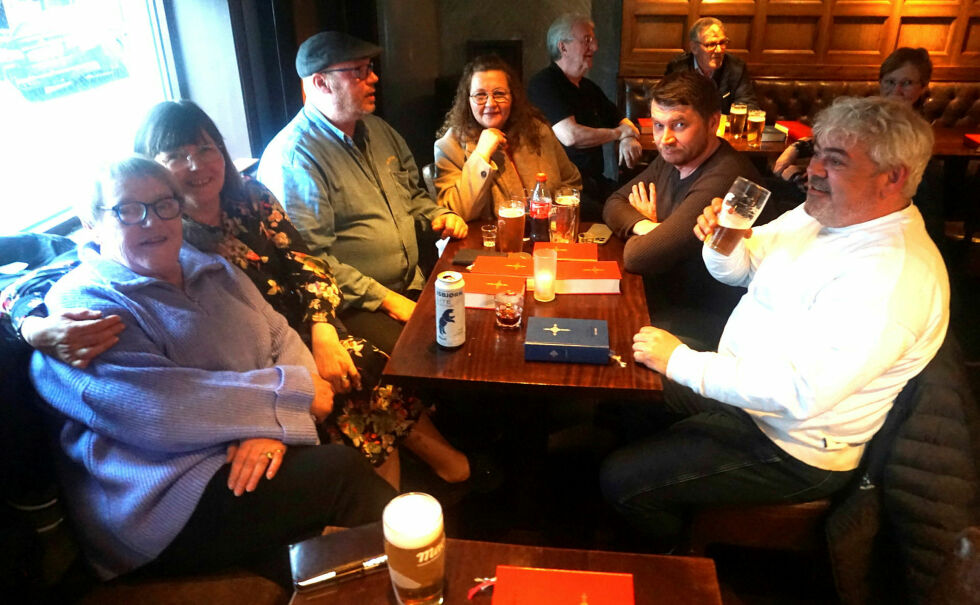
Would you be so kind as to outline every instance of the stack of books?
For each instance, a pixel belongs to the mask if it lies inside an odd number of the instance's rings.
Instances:
[[[617,261],[597,261],[597,245],[590,243],[535,243],[535,249],[552,248],[558,252],[557,272],[555,285],[557,294],[620,294],[621,273]],[[533,259],[527,255],[504,257],[477,257],[465,279],[464,290],[468,295],[471,291],[470,282],[474,284],[471,297],[474,306],[480,303],[476,296],[481,293],[477,288],[497,287],[509,278],[524,278],[528,290],[534,290]],[[467,307],[471,305],[468,298]],[[490,293],[483,291],[484,296]]]

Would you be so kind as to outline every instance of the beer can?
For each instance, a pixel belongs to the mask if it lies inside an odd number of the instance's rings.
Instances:
[[[454,349],[463,345],[465,341],[465,327],[464,280],[461,273],[453,271],[445,271],[438,274],[435,286],[435,303],[436,341],[442,348]]]

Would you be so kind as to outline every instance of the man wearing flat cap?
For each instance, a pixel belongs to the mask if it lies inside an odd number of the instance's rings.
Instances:
[[[307,103],[266,148],[259,163],[258,177],[281,201],[313,253],[328,261],[345,297],[341,318],[350,330],[390,352],[403,326],[415,308],[413,297],[424,285],[424,277],[418,266],[419,253],[415,221],[421,221],[444,236],[465,237],[468,228],[462,218],[437,204],[420,185],[417,165],[403,138],[385,121],[371,113],[375,110],[375,86],[379,80],[372,67],[382,48],[340,32],[321,32],[307,39],[299,48],[295,68],[302,80]]]

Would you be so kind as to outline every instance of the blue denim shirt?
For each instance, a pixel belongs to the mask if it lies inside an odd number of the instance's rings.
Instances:
[[[346,306],[375,311],[389,291],[401,293],[424,286],[424,279],[418,267],[418,248],[415,225],[417,219],[428,226],[434,218],[449,211],[438,206],[420,184],[417,166],[411,153],[401,136],[382,119],[369,114],[358,122],[353,137],[347,137],[311,105],[306,105],[269,144],[262,156],[257,176],[282,202],[292,222],[307,242],[312,252],[328,261],[341,288]]]

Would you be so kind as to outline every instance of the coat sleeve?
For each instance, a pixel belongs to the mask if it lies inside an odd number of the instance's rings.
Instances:
[[[436,173],[435,182],[439,205],[452,211],[469,221],[479,218],[492,198],[491,188],[498,171],[497,165],[486,161],[478,154],[467,152],[457,139],[453,131],[449,130],[444,136],[435,142],[434,150]]]

